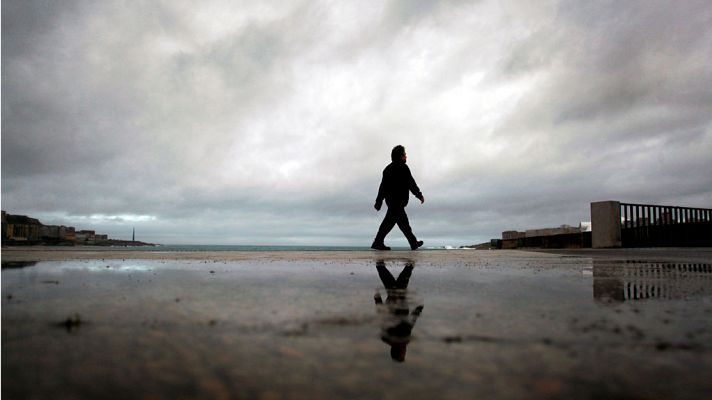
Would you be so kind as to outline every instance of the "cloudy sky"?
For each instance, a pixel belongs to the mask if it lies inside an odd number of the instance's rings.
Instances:
[[[712,207],[712,7],[708,1],[426,1],[53,1],[3,0],[2,5],[2,208],[10,213],[37,216],[44,223],[94,228],[115,238],[129,238],[134,226],[139,239],[162,243],[369,245],[385,212],[372,209],[381,175],[394,145],[406,146],[408,163],[427,201],[423,206],[414,198],[407,209],[416,235],[428,245],[457,245],[484,242],[506,230],[546,227],[589,221],[589,202],[610,199],[639,203]],[[407,245],[397,228],[386,240],[391,245]]]

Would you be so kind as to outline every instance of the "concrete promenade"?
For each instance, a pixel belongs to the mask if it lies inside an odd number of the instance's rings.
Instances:
[[[394,251],[270,251],[162,251],[158,249],[143,250],[139,248],[129,250],[119,247],[78,246],[73,247],[33,246],[31,247],[5,247],[1,251],[3,261],[50,261],[106,259],[183,260],[212,260],[231,261],[255,259],[266,259],[285,260],[294,259],[327,260],[332,259],[365,260],[401,258],[405,256],[419,260],[439,260],[446,262],[478,259],[485,255],[496,258],[507,257],[517,257],[532,252],[601,259],[641,259],[648,258],[658,260],[712,262],[712,247],[690,248],[686,247],[664,248],[620,248],[598,249],[535,249],[513,250],[474,250],[470,249],[450,250]]]
[[[2,398],[91,399],[95,398],[198,399],[367,398],[459,399],[464,398],[621,398],[700,399],[712,394],[712,263],[710,249],[644,249],[626,250],[502,251],[450,250],[446,251],[222,252],[179,252],[37,248],[2,250]]]

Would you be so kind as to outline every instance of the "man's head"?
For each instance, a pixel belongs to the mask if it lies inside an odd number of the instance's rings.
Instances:
[[[396,161],[401,161],[405,163],[407,158],[406,154],[405,149],[402,145],[397,145],[392,149],[391,156],[391,160],[395,162]]]

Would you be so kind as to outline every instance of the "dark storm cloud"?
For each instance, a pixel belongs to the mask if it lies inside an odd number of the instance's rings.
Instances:
[[[78,9],[78,1],[66,1],[60,2],[48,0],[29,0],[27,1],[15,1],[3,2],[2,6],[3,18],[2,52],[3,58],[10,56],[16,57],[26,55],[36,48],[38,38],[43,38],[52,33],[62,20],[62,15],[76,13]]]
[[[2,105],[3,119],[3,179],[7,173],[14,175],[34,174],[38,172],[55,170],[71,161],[68,153],[48,152],[47,148],[61,148],[73,145],[76,137],[65,134],[64,129],[81,130],[66,113],[80,114],[80,110],[66,110],[57,101],[68,97],[52,84],[54,79],[61,78],[53,68],[63,46],[61,33],[64,17],[73,18],[78,10],[76,2],[30,1],[25,2],[4,2],[2,19],[3,99]],[[78,161],[92,161],[101,155],[102,149],[94,147],[94,153],[89,151],[77,156]]]
[[[45,223],[70,223],[123,235],[136,225],[149,240],[165,242],[368,244],[382,216],[371,208],[392,145],[405,144],[411,168],[428,201],[423,207],[415,202],[408,208],[415,230],[431,244],[461,244],[487,240],[505,230],[572,224],[588,219],[588,202],[605,199],[709,207],[712,202],[712,116],[712,63],[712,10],[703,2],[494,2],[418,1],[373,3],[327,2],[80,2],[5,1],[2,5],[2,209],[43,217]]]

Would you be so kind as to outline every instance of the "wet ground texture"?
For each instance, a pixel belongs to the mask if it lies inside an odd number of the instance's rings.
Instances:
[[[167,260],[107,259],[5,263],[2,270],[2,395],[4,399],[137,398],[141,399],[238,398],[263,399],[378,398],[580,398],[701,399],[712,393],[712,262],[687,258],[633,259],[626,257],[511,252],[463,251],[456,256],[394,251],[382,259],[376,251],[355,257],[247,257],[236,260]]]

